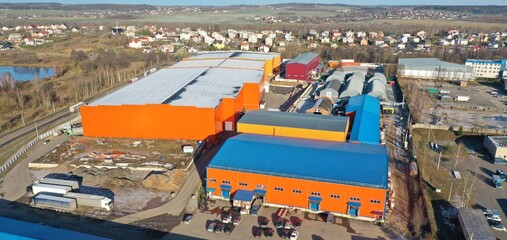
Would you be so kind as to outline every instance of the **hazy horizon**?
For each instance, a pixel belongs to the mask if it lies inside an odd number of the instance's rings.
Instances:
[[[304,3],[327,4],[365,5],[379,6],[405,6],[430,5],[457,6],[461,5],[476,6],[499,5],[503,6],[507,5],[507,1],[503,0],[490,0],[486,1],[468,0],[454,1],[456,0],[428,0],[423,2],[414,0],[395,0],[391,1],[375,0],[357,0],[353,2],[347,1],[323,0],[306,1],[296,0],[290,0],[286,1],[282,0],[260,0],[255,2],[243,0],[225,0],[221,1],[201,0],[171,0],[173,1],[161,0],[144,1],[134,0],[77,0],[59,1],[37,0],[12,0],[2,1],[0,0],[0,3],[48,3],[53,2],[65,4],[144,4],[162,6],[216,6],[239,5],[260,5],[282,3]]]

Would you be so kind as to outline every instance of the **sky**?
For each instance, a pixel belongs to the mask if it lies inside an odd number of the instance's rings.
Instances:
[[[56,2],[66,4],[87,4],[102,3],[125,4],[139,4],[162,5],[222,5],[245,4],[260,4],[283,3],[295,2],[302,3],[336,3],[360,5],[507,5],[507,0],[427,0],[356,0],[352,1],[332,0],[253,0],[203,0],[152,0],[148,1],[138,0],[53,0],[55,1],[47,0],[0,0],[0,2],[18,3],[35,2]]]

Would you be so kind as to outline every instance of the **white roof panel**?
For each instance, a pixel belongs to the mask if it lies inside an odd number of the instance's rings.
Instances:
[[[199,60],[191,60],[181,61],[171,66],[171,68],[184,67],[215,67],[219,66],[223,61],[224,63],[224,59],[201,59]]]
[[[187,59],[208,59],[215,58],[224,59],[230,57],[235,52],[220,52],[216,51],[218,52],[199,52],[192,56]]]
[[[130,104],[135,105],[154,104],[158,104],[162,103],[172,96],[182,88],[206,71],[209,68],[173,68],[171,69],[162,69],[140,80],[126,86],[89,104],[90,106],[107,105],[119,105]]]
[[[220,67],[229,68],[233,68],[252,69],[258,69],[256,70],[264,69],[265,61],[248,60],[230,59],[226,59],[221,65],[220,63]]]
[[[177,106],[215,107],[220,103],[221,99],[226,98],[233,98],[237,96],[244,83],[259,83],[263,76],[263,70],[257,70],[229,69],[225,68],[211,68],[179,91],[179,92],[169,99],[166,103]]]

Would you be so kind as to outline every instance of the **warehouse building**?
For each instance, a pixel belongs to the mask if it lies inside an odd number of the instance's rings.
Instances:
[[[343,81],[338,79],[334,79],[336,80],[327,81],[324,89],[320,90],[318,95],[320,96],[318,97],[326,97],[334,101],[335,100],[339,98],[339,95],[342,84],[343,86]]]
[[[452,81],[467,81],[474,80],[473,67],[466,65],[458,64],[442,61],[436,58],[400,58],[398,61],[398,76],[403,77],[411,78],[432,79]]]
[[[349,118],[340,116],[330,116],[310,114],[282,112],[262,111],[258,110],[256,111],[250,111],[243,115],[237,124],[237,131],[241,133],[262,134],[262,135],[279,136],[301,138],[332,141],[345,142],[348,131],[348,124]]]
[[[309,52],[311,53],[304,53],[293,59],[288,62],[285,67],[285,78],[288,79],[304,80],[308,80],[313,70],[315,70],[320,63],[320,57],[318,54]]]
[[[484,146],[488,151],[493,158],[498,158],[502,159],[507,160],[507,137],[503,136],[485,136],[484,141]]]
[[[306,113],[321,115],[332,115],[332,112],[334,107],[334,103],[331,99],[327,98],[321,98],[317,99],[312,107],[306,110]]]
[[[500,79],[505,73],[505,72],[507,65],[507,59],[495,60],[487,60],[471,59],[467,59],[465,63],[465,65],[474,67],[473,68],[473,73],[474,77]]]
[[[283,137],[248,134],[240,134],[227,140],[211,161],[207,168],[207,194],[213,198],[229,200],[240,190],[253,192],[258,198],[262,198],[265,205],[277,207],[288,207],[315,212],[329,212],[339,215],[365,220],[372,220],[384,217],[388,183],[388,157],[386,148],[379,145],[344,143]]]
[[[380,99],[367,95],[361,95],[350,98],[346,110],[346,115],[350,117],[350,122],[352,123],[349,141],[353,142],[377,145],[380,144]]]
[[[159,139],[216,140],[216,136],[223,131],[234,131],[239,114],[247,110],[257,110],[262,96],[265,78],[270,75],[280,66],[280,54],[275,54],[240,52],[203,52],[176,64],[169,68],[160,70],[80,108],[84,135],[91,137],[144,138]]]
[[[340,94],[340,98],[348,98],[360,95],[363,93],[363,90],[366,76],[362,72],[356,71],[348,78],[346,82],[343,90]]]

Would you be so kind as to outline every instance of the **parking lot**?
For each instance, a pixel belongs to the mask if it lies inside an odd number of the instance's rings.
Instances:
[[[230,204],[224,201],[216,201],[215,204],[208,205],[208,209],[203,212],[195,212],[190,224],[181,224],[172,229],[170,233],[185,235],[205,239],[255,239],[253,233],[259,230],[261,221],[266,218],[269,220],[268,227],[275,231],[273,239],[281,239],[280,234],[281,230],[275,228],[277,216],[277,208],[273,208],[263,207],[257,216],[245,215],[241,215],[242,219],[239,225],[235,227],[230,235],[225,235],[225,233],[211,233],[207,232],[207,228],[211,222],[219,223],[224,216],[229,213],[233,213],[233,219],[240,214],[236,211],[234,211],[230,208]],[[334,224],[326,223],[324,218],[317,214],[297,213],[291,211],[285,216],[285,220],[291,220],[293,223],[296,217],[303,220],[300,228],[297,229],[299,233],[298,239],[389,239],[393,239],[379,226],[367,222],[336,217]],[[266,239],[266,235],[262,234],[261,239]],[[297,230],[292,228],[290,232]]]
[[[485,208],[497,209],[500,210],[502,222],[505,226],[507,223],[507,184],[504,183],[503,189],[498,189],[493,186],[492,181],[492,175],[496,174],[497,168],[507,172],[507,165],[497,165],[493,164],[491,159],[483,147],[482,142],[482,137],[466,137],[462,139],[467,148],[474,151],[475,155],[471,154],[460,164],[458,164],[456,170],[458,170],[465,179],[468,176],[475,177],[475,183],[473,187],[472,199],[469,203],[474,208],[480,209]],[[507,239],[507,233],[494,231],[494,234],[497,239]],[[454,161],[442,162],[445,167],[452,169]],[[451,201],[456,206],[456,200],[461,200],[456,195]],[[455,189],[457,188],[461,188],[461,186],[454,184]]]

